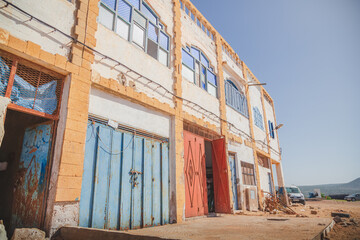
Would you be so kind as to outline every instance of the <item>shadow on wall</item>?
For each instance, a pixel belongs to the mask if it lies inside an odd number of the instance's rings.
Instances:
[[[167,238],[154,237],[138,235],[134,235],[126,233],[120,231],[116,231],[97,229],[86,228],[76,227],[61,227],[51,238],[51,240],[77,240],[79,239],[96,240],[100,239],[115,240],[162,240]]]

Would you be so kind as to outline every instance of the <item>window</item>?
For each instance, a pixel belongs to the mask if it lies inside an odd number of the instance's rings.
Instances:
[[[268,169],[270,168],[270,164],[269,159],[264,156],[261,155],[257,155],[257,157],[259,165],[265,168],[269,168]]]
[[[274,139],[275,137],[275,128],[274,130],[273,123],[269,120],[268,119],[269,133],[270,137]]]
[[[262,130],[264,130],[263,120],[263,116],[262,115],[257,107],[253,107],[254,122],[257,127],[258,127]]]
[[[244,162],[241,161],[241,167],[242,171],[243,183],[245,185],[256,185],[255,182],[254,169],[253,164],[248,163]]]
[[[226,79],[225,84],[225,90],[226,104],[228,105],[243,115],[248,118],[248,113],[247,100],[245,94],[242,93],[232,81]]]
[[[116,33],[123,38],[133,43],[140,48],[166,66],[169,66],[170,46],[170,37],[166,34],[164,25],[160,23],[159,17],[155,13],[144,1],[140,0],[101,0],[99,12],[99,22]]]
[[[182,73],[183,77],[189,81],[194,83],[215,97],[217,97],[217,81],[216,76],[213,72],[213,67],[211,67],[209,61],[204,54],[198,49],[194,47],[187,47],[182,49]]]

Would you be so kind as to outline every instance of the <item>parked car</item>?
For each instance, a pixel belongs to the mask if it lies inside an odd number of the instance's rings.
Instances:
[[[356,194],[352,194],[345,197],[344,199],[348,201],[353,201],[360,200],[360,193],[354,193]]]
[[[298,202],[304,205],[306,204],[304,196],[301,192],[299,188],[295,186],[290,186],[292,187],[286,187],[286,189],[288,196],[293,203]]]

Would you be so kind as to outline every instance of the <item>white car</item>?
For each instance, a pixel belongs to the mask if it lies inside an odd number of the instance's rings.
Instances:
[[[292,187],[286,187],[286,189],[288,196],[291,200],[293,203],[298,202],[303,204],[304,206],[305,204],[305,200],[304,196],[301,192],[299,188],[295,186],[290,186]]]

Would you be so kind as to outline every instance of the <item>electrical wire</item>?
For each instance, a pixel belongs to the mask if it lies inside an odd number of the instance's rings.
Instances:
[[[250,139],[256,141],[255,139],[245,132],[239,128],[235,127],[235,125],[224,119],[223,119],[214,113],[208,110],[196,103],[190,100],[178,96],[172,92],[162,85],[144,76],[120,62],[108,56],[78,40],[70,35],[67,34],[57,28],[34,16],[22,9],[17,6],[6,0],[0,0],[6,3],[4,6],[0,7],[0,10],[9,6],[13,7],[13,8],[29,17],[26,21],[30,21],[35,20],[44,25],[52,29],[50,33],[57,32],[66,37],[72,40],[71,42],[77,43],[99,55],[102,57],[100,61],[106,59],[116,63],[112,68],[123,73],[133,79],[136,78],[131,76],[127,72],[131,72],[137,75],[139,77],[135,80],[137,81],[142,78],[157,86],[157,88],[161,88],[165,90],[164,96],[167,93],[174,97],[186,102],[192,104],[196,106],[205,112],[209,113],[208,117],[213,116],[221,121],[226,123],[237,130],[243,135],[244,135]],[[116,68],[117,66],[121,66],[129,70],[124,73],[117,69]],[[274,150],[276,153],[281,154],[275,150]]]

